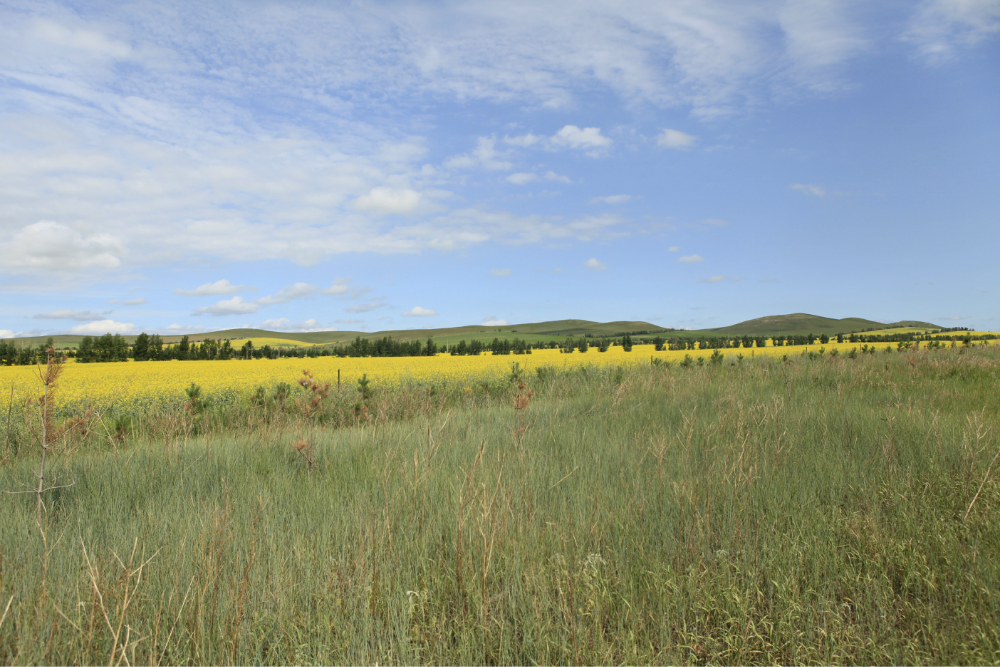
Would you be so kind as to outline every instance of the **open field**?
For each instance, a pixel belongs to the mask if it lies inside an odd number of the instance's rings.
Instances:
[[[141,406],[179,403],[186,399],[185,390],[191,383],[199,384],[209,396],[230,401],[247,396],[258,386],[269,388],[280,383],[295,383],[304,369],[310,370],[317,378],[335,383],[339,370],[342,385],[352,387],[363,374],[376,386],[388,387],[415,383],[463,386],[484,381],[491,382],[510,374],[514,362],[530,373],[543,366],[565,369],[586,365],[604,366],[650,364],[655,360],[678,364],[689,354],[694,360],[710,358],[714,350],[655,351],[652,345],[636,345],[630,353],[615,345],[602,354],[592,347],[587,353],[564,354],[557,350],[536,350],[530,355],[504,355],[454,356],[442,354],[432,357],[353,358],[321,357],[310,359],[283,358],[274,360],[182,361],[149,361],[106,364],[67,363],[55,401],[56,405],[67,409],[87,403],[104,406]],[[796,357],[818,352],[845,354],[863,347],[858,344],[816,344],[809,346],[746,348],[719,350],[733,363],[740,356],[751,358],[758,354]],[[18,405],[36,393],[37,378],[35,368],[30,366],[0,367],[0,399],[7,400],[13,387],[13,404]],[[894,342],[868,345],[872,349],[898,348]]]
[[[999,483],[990,463],[1000,446],[1000,347],[988,346],[833,357],[827,353],[800,355],[801,348],[769,348],[715,365],[651,364],[647,350],[632,351],[633,364],[594,352],[556,357],[477,357],[482,382],[433,386],[399,375],[362,395],[356,383],[319,401],[211,402],[197,409],[152,405],[134,412],[133,428],[66,430],[53,445],[48,471],[56,485],[73,484],[47,493],[40,520],[34,494],[0,497],[0,661],[7,663],[389,663],[717,663],[1000,663]],[[0,462],[6,491],[38,481],[33,412],[15,409]],[[233,368],[277,369],[291,383],[300,369],[261,362],[223,362]],[[529,366],[522,389],[509,380],[512,361]],[[193,373],[213,362],[148,363]],[[103,364],[141,375],[147,364]]]

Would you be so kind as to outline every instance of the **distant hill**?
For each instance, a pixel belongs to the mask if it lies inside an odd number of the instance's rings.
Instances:
[[[909,321],[887,324],[861,318],[834,319],[802,313],[762,317],[721,328],[703,330],[699,333],[707,334],[710,332],[717,335],[781,335],[834,334],[876,329],[883,329],[907,326],[933,328],[941,328],[937,325],[923,322]]]
[[[622,333],[643,331],[668,337],[792,335],[848,333],[846,332],[903,327],[942,328],[937,325],[916,321],[904,321],[888,324],[860,318],[833,319],[801,313],[763,317],[720,328],[697,330],[673,330],[642,321],[618,321],[603,323],[576,319],[509,325],[475,325],[447,328],[394,330],[374,332],[346,331],[331,331],[300,333],[278,332],[247,328],[232,329],[189,335],[191,342],[199,342],[207,338],[218,340],[230,339],[238,346],[238,340],[264,338],[297,341],[312,345],[327,345],[346,344],[358,337],[373,339],[389,336],[397,340],[423,340],[431,336],[443,344],[457,343],[460,339],[490,341],[495,337],[504,338],[518,337],[533,342],[544,340],[559,340],[571,336],[611,337]],[[58,335],[51,337],[58,348],[77,347],[83,335]],[[18,342],[25,345],[43,344],[47,337],[18,338]],[[180,341],[182,335],[161,335],[164,343],[172,344]],[[124,336],[130,344],[135,339],[134,335]]]

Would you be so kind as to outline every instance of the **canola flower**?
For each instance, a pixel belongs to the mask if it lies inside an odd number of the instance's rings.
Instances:
[[[57,407],[68,408],[90,404],[126,408],[179,403],[186,400],[185,389],[192,383],[199,385],[206,396],[248,397],[259,385],[269,388],[281,382],[295,383],[306,368],[320,381],[336,383],[339,369],[343,388],[354,391],[361,376],[366,373],[373,387],[390,388],[408,384],[453,384],[464,387],[485,382],[496,383],[509,377],[515,363],[530,377],[540,367],[571,369],[586,365],[599,367],[651,363],[655,359],[678,364],[688,354],[695,360],[710,357],[715,350],[656,351],[652,345],[636,345],[630,353],[615,345],[603,353],[592,347],[587,353],[563,353],[558,350],[534,350],[531,355],[506,355],[454,356],[444,354],[428,357],[339,358],[335,357],[285,358],[273,360],[183,361],[155,361],[79,364],[69,360],[60,379],[55,401]],[[39,395],[41,388],[35,367],[0,367],[0,402],[21,406],[27,398]],[[759,354],[793,357],[823,350],[828,354],[834,350],[842,354],[861,345],[848,343],[805,346],[721,349],[729,364],[741,353],[745,359]],[[880,352],[887,347],[896,348],[894,343],[871,344]]]

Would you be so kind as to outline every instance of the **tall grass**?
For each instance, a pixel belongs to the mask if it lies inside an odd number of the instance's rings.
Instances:
[[[342,397],[344,420],[323,422],[259,409],[225,413],[225,427],[189,426],[163,438],[147,422],[117,441],[81,440],[47,465],[74,487],[50,491],[41,521],[29,496],[0,497],[0,660],[9,663],[701,663],[1000,663],[999,485],[986,471],[997,450],[999,349],[977,349],[838,358],[754,359],[688,368],[661,366],[550,371],[526,379],[526,386],[462,388],[447,396],[418,388],[372,398],[368,419],[347,408],[358,396]],[[30,477],[33,461],[26,448],[3,464],[6,488]],[[315,441],[314,464],[307,467],[294,444],[310,432]],[[515,410],[515,395],[530,392],[530,405]]]

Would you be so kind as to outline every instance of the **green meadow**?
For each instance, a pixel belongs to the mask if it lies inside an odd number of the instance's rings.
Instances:
[[[774,664],[991,664],[1000,662],[1000,487],[996,459],[1000,446],[1000,348],[974,347],[847,356],[726,358],[719,363],[543,370],[498,384],[444,390],[415,386],[381,392],[362,387],[294,406],[279,397],[217,407],[192,399],[184,410],[151,409],[119,423],[53,423],[45,475],[50,492],[13,494],[0,498],[0,662],[7,664],[535,664]],[[6,413],[0,483],[6,492],[37,488],[41,453],[38,406],[15,406]],[[323,401],[358,404],[353,422],[323,421]]]

